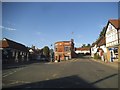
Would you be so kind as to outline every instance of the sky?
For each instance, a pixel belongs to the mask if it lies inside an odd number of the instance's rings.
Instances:
[[[107,25],[108,20],[111,19],[117,19],[118,17],[118,3],[116,2],[3,2],[2,5],[2,26],[0,26],[1,29],[2,27],[2,38],[4,38],[4,37],[23,44],[30,47],[34,45],[38,48],[43,48],[44,46],[48,46],[52,49],[54,47],[54,43],[58,41],[68,41],[72,38],[74,39],[75,47],[79,47],[83,44],[88,44],[88,43],[92,44],[98,37],[100,32],[105,25]],[[51,44],[53,45],[51,48]]]

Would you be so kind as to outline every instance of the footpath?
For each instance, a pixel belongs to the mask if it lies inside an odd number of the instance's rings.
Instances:
[[[118,68],[120,64],[120,61],[109,62],[105,62],[101,60],[94,59],[92,58],[93,61],[98,62],[105,65],[116,68]]]

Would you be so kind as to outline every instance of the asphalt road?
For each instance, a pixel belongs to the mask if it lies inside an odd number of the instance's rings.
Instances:
[[[118,88],[118,68],[114,68],[108,65],[103,64],[98,62],[96,62],[90,59],[71,59],[73,60],[58,62],[60,63],[35,63],[27,65],[23,67],[9,69],[3,70],[2,75],[2,84],[3,88]]]

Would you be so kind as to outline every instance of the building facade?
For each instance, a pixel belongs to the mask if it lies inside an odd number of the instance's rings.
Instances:
[[[76,57],[74,46],[74,42],[72,38],[71,41],[64,41],[56,42],[54,46],[55,46],[54,48],[55,50],[55,54],[54,52],[55,59],[56,61],[61,60],[68,60],[74,57]]]
[[[107,54],[107,60],[111,62],[118,60],[119,56],[120,57],[119,53],[120,47],[120,29],[119,24],[120,20],[116,19],[111,19],[113,20],[109,20],[107,24],[106,39]]]
[[[98,48],[96,43],[93,43],[91,47],[91,57],[94,57],[95,53],[97,53],[97,50]]]
[[[28,60],[29,55],[27,47],[24,45],[8,39],[7,38],[3,38],[0,42],[3,44],[0,45],[0,49],[2,52],[2,62],[3,64],[8,63],[16,63],[28,61],[29,59]]]
[[[96,42],[92,44],[91,51],[91,57],[94,57],[95,54],[98,54],[100,56],[101,60],[105,61],[107,56],[107,51],[106,44],[106,40],[104,35],[101,36],[101,38],[100,36]]]
[[[79,48],[75,48],[75,52],[78,54],[90,54],[90,48],[88,47],[81,48],[83,47]]]

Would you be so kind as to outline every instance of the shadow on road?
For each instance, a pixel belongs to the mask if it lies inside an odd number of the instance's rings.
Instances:
[[[78,54],[77,58],[84,59],[91,59],[91,56],[90,55],[86,55]]]
[[[36,63],[45,63],[49,61],[30,61],[28,62],[19,63],[15,63],[11,64],[13,63],[7,64],[2,64],[2,70],[9,69],[18,68],[22,67],[26,67],[28,65]]]
[[[19,88],[23,89],[28,88],[98,88],[90,84],[86,81],[82,79],[76,75],[72,75],[74,76],[70,76],[56,79],[43,81],[32,83],[25,84],[16,86],[8,87],[11,88]]]
[[[110,78],[115,76],[119,74],[113,74],[111,75],[106,77],[98,80],[90,84],[92,84],[92,85],[100,82]]]
[[[30,83],[23,83],[25,84],[21,83],[17,83],[17,85],[12,86],[8,87],[4,87],[3,90],[6,89],[20,89],[24,90],[25,89],[26,90],[27,89],[42,88],[86,88],[87,89],[92,88],[92,90],[101,90],[101,89],[95,86],[95,84],[110,78],[115,76],[119,74],[114,74],[109,76],[108,76],[96,81],[92,83],[88,83],[90,82],[84,80],[76,75],[66,77],[60,78],[49,80],[42,81]],[[118,90],[118,88],[113,88],[114,90]]]

